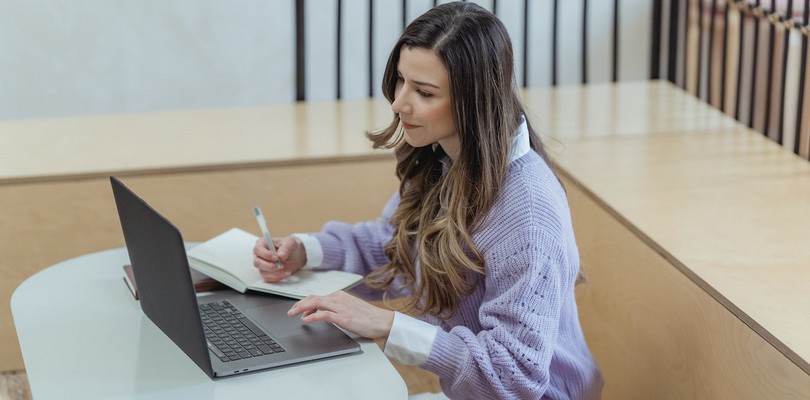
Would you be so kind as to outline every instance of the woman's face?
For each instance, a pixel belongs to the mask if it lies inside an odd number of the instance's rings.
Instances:
[[[403,46],[400,51],[400,56],[397,68],[398,78],[395,93],[395,99],[391,105],[393,112],[398,114],[405,132],[404,137],[407,143],[414,147],[422,147],[438,142],[451,159],[455,159],[458,154],[460,143],[452,114],[452,101],[448,71],[440,59],[430,50]]]

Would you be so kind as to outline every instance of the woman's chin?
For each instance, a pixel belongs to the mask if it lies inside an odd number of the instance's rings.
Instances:
[[[406,132],[403,137],[405,142],[412,147],[417,148],[419,148],[431,145],[433,143],[428,143],[424,141],[415,140],[410,136]]]
[[[408,134],[406,130],[403,138],[405,142],[409,145],[415,148],[421,147],[425,145],[420,143],[419,142],[414,140]]]

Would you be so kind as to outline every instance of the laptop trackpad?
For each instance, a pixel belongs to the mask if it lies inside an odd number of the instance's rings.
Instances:
[[[321,330],[325,327],[323,323],[313,324],[306,324],[301,321],[300,316],[291,317],[287,316],[287,312],[292,304],[286,303],[272,304],[249,308],[244,311],[250,318],[260,326],[265,329],[273,336],[280,338],[294,336],[308,335]],[[334,328],[329,325],[328,328]]]

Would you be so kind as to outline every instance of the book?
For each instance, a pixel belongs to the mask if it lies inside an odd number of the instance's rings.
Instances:
[[[241,293],[251,290],[298,299],[302,299],[309,295],[326,295],[336,291],[348,289],[362,281],[362,275],[341,271],[328,270],[330,271],[301,270],[277,283],[268,283],[264,281],[257,268],[253,267],[253,248],[258,237],[238,228],[233,228],[192,248],[188,253],[189,263],[192,268],[214,279]]]
[[[215,290],[223,288],[223,284],[195,270],[191,269],[190,272],[194,286],[196,292],[202,292]],[[131,265],[127,264],[123,265],[124,275],[123,279],[127,287],[133,296],[135,300],[139,300],[139,294],[136,281],[134,275],[133,270]]]

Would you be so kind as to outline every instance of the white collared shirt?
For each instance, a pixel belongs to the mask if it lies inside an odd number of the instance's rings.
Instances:
[[[420,365],[426,360],[432,348],[439,327],[399,312],[395,312],[394,320],[384,350],[384,354],[405,365]],[[529,133],[525,118],[522,115],[520,124],[511,141],[509,163],[520,158],[531,151]],[[307,257],[307,264],[302,268],[312,268],[320,266],[323,260],[323,252],[320,244],[315,237],[307,234],[292,234],[301,241],[304,246]]]

